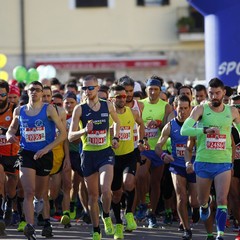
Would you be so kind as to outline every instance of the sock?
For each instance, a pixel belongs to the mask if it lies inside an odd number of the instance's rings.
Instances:
[[[54,200],[50,199],[49,201],[50,207],[50,209],[54,209]]]
[[[93,232],[98,232],[100,235],[100,227],[98,225],[97,227],[93,227]]]
[[[135,189],[131,190],[133,191],[126,191],[127,204],[126,213],[131,212],[132,212],[132,208],[134,200],[135,194]]]
[[[216,221],[218,236],[222,235],[224,234],[225,226],[227,218],[227,207],[226,205],[222,205],[217,207],[216,217]]]
[[[12,204],[13,200],[16,198],[16,194],[13,198],[10,198],[7,194],[7,206],[11,208],[12,206]]]
[[[103,218],[105,218],[109,217],[109,213],[107,213],[103,211],[102,214],[103,214]]]
[[[122,224],[122,222],[120,212],[121,209],[120,202],[118,203],[113,203],[112,201],[112,207],[116,221],[116,224]]]

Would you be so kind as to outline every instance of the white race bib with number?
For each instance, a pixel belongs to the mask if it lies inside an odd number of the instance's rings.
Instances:
[[[38,127],[28,128],[28,127],[24,129],[26,142],[38,142],[45,141],[46,139],[45,127],[43,125],[42,127]]]
[[[226,150],[226,135],[222,134],[207,134],[206,137],[206,149],[211,150]]]

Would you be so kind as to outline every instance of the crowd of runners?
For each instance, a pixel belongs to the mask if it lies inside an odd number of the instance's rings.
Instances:
[[[101,221],[104,226],[105,235],[112,235],[114,239],[123,239],[125,231],[135,232],[139,221],[147,221],[148,228],[159,228],[158,214],[163,214],[163,223],[169,225],[174,221],[179,221],[179,228],[175,231],[183,231],[182,239],[187,240],[195,239],[191,226],[203,220],[206,231],[206,240],[223,240],[225,227],[231,223],[236,235],[236,240],[240,240],[240,140],[239,136],[240,126],[240,95],[237,90],[224,85],[220,79],[214,78],[209,81],[207,89],[204,85],[190,86],[171,81],[166,82],[158,76],[152,76],[144,82],[134,81],[130,76],[124,76],[116,80],[108,79],[101,80],[92,74],[80,79],[71,79],[64,85],[56,78],[38,80],[25,85],[14,80],[6,81],[0,79],[0,236],[6,236],[9,225],[13,225],[30,240],[37,239],[35,228],[36,224],[43,227],[41,234],[47,238],[55,236],[51,221],[60,221],[64,228],[71,228],[71,220],[78,219],[92,225],[92,240],[102,240]],[[217,236],[213,235],[215,220]]]

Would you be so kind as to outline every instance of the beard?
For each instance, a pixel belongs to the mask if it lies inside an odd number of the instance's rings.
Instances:
[[[211,102],[213,107],[219,107],[221,105],[222,101],[223,100],[214,100],[212,101]]]
[[[6,97],[6,100],[4,100],[0,101],[0,107],[1,109],[6,107],[7,103],[8,103],[8,99]]]

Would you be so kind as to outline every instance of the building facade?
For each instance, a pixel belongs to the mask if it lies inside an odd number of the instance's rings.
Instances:
[[[187,79],[191,81],[195,79],[204,79],[205,74],[204,47],[204,36],[202,31],[197,28],[197,18],[195,18],[195,28],[190,32],[180,33],[177,24],[182,16],[194,15],[194,11],[190,10],[188,3],[184,0],[50,0],[0,0],[0,27],[1,31],[0,46],[0,53],[4,53],[8,59],[5,69],[11,77],[13,68],[18,65],[23,65],[27,68],[50,64],[56,68],[58,78],[64,83],[72,76],[80,77],[90,73],[96,74],[100,78],[109,77],[118,78],[125,74],[131,75],[134,79],[144,81],[151,75],[156,74],[164,78],[182,82]]]

